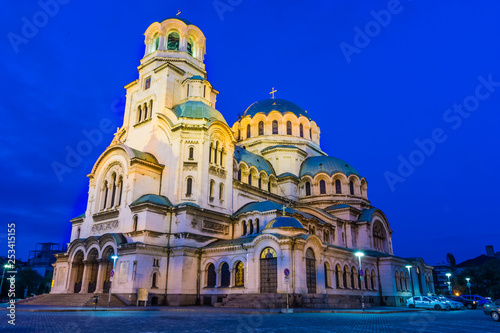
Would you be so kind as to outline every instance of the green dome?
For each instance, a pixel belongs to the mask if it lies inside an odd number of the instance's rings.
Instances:
[[[260,101],[254,103],[247,108],[243,115],[243,118],[247,116],[252,117],[259,113],[263,113],[267,115],[272,111],[277,111],[283,114],[288,113],[293,113],[298,117],[303,116],[310,120],[311,119],[305,110],[296,104],[287,100],[281,99],[268,99]]]
[[[332,175],[338,172],[340,172],[348,176],[354,174],[361,177],[357,171],[350,165],[346,162],[340,159],[330,156],[316,156],[306,158],[302,164],[300,169],[299,178],[305,175],[309,175],[312,177],[319,173],[325,173],[331,176]]]
[[[204,103],[199,101],[187,101],[187,102],[174,106],[172,110],[178,118],[184,117],[185,118],[202,119],[206,119],[210,121],[217,120],[227,124],[224,118],[220,112]]]

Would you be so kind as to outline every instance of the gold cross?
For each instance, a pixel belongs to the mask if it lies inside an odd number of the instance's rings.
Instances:
[[[286,210],[286,206],[284,204],[282,207],[283,212],[283,216],[285,216],[286,215],[285,210]]]
[[[176,15],[177,16],[182,13],[181,12],[179,9],[178,12]]]
[[[276,98],[275,97],[274,94],[276,94],[274,93],[278,91],[273,88],[275,87],[273,87],[271,92],[269,93],[272,94],[272,99]]]

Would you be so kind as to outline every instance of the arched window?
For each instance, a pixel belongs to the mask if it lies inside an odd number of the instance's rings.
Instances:
[[[306,196],[310,196],[311,194],[311,186],[310,182],[306,182],[305,186]]]
[[[387,238],[385,230],[382,225],[379,221],[376,221],[373,226],[373,238],[374,246],[375,250],[383,252],[387,251],[386,250],[386,240]]]
[[[331,274],[329,265],[326,261],[324,264],[325,283],[325,288],[329,288],[331,287],[330,274],[330,272]]]
[[[292,125],[291,121],[287,121],[286,124],[287,131],[287,135],[292,135]]]
[[[264,135],[264,122],[262,121],[261,120],[258,124],[258,135]]]
[[[375,272],[373,269],[370,276],[371,282],[372,290],[376,290],[377,288],[376,284],[375,283]]]
[[[353,267],[352,266],[350,277],[351,289],[356,289],[355,278],[356,273],[356,269]]]
[[[153,38],[152,48],[151,52],[153,52],[159,49],[159,37],[157,33]]]
[[[193,56],[193,52],[194,44],[192,39],[190,37],[187,42],[187,53],[192,56]]]
[[[112,192],[111,203],[110,207],[114,207],[116,194],[116,188],[117,190],[116,181],[116,175],[117,174],[113,173],[112,178]]]
[[[240,261],[238,261],[235,265],[235,286],[238,287],[243,287],[244,285],[244,266],[242,262]]]
[[[148,118],[148,107],[146,103],[144,103],[143,106],[144,116],[143,120],[149,119]]]
[[[330,238],[329,236],[330,234],[328,230],[324,230],[324,241],[325,243],[329,243],[330,242],[329,238]]]
[[[259,177],[258,180],[258,188],[261,189],[262,182],[262,178],[261,180],[262,177]]]
[[[118,182],[118,200],[117,205],[120,206],[122,201],[123,185],[123,178],[124,177],[120,176]]]
[[[346,266],[344,266],[343,275],[343,288],[348,288],[348,283],[347,285],[348,278],[347,280],[348,271],[348,267]]]
[[[211,263],[209,264],[208,264],[206,272],[207,272],[207,279],[206,277],[207,283],[207,287],[215,287],[216,283],[216,275],[215,266]]]
[[[180,37],[178,33],[176,32],[172,32],[168,35],[167,44],[167,50],[174,50],[178,51],[179,49],[179,45]]]
[[[108,183],[106,180],[104,183],[104,199],[102,209],[106,209],[107,205],[108,195]]]
[[[136,215],[134,215],[133,220],[133,230],[134,232],[137,231],[138,225],[138,216]]]
[[[247,129],[246,133],[247,131],[246,135],[248,139],[249,138],[251,137],[251,128],[250,124],[247,125]]]
[[[192,194],[192,184],[193,180],[192,178],[188,178],[187,180],[186,187],[186,196],[191,196]]]
[[[336,266],[335,273],[336,287],[337,289],[341,287],[340,284],[340,275],[342,270],[341,269],[340,265],[337,264]]]
[[[209,190],[209,196],[210,200],[213,200],[214,196],[214,189],[215,181],[213,180],[210,181]]]
[[[268,190],[268,192],[271,192],[271,181],[269,180],[267,184]]]
[[[149,115],[150,113],[150,119],[152,117],[153,109],[153,100],[150,100],[150,111]]]
[[[77,239],[80,238],[81,230],[80,226],[79,228],[78,226],[76,236]]]
[[[210,143],[209,154],[209,163],[213,162],[212,161],[213,145],[214,144]]]
[[[272,133],[274,134],[278,134],[278,122],[277,120],[273,120],[272,125]]]
[[[187,157],[191,160],[195,159],[194,158],[194,147],[189,147],[189,157]]]
[[[335,186],[336,192],[337,194],[341,194],[342,192],[341,187],[341,183],[339,179],[335,180]]]
[[[219,188],[219,201],[221,201],[221,203],[224,199],[224,184],[222,183],[220,183]]]
[[[253,231],[254,227],[253,229],[253,224],[252,220],[249,220],[249,234],[253,234],[254,230]]]
[[[251,185],[252,185],[252,177],[251,173],[249,173],[248,178],[248,184]]]
[[[366,291],[367,289],[368,291],[368,279],[369,273],[368,268],[365,272],[364,281]]]
[[[309,132],[309,137],[312,141],[312,130],[310,127]]]
[[[220,153],[220,160],[219,158],[220,162],[219,161],[221,167],[222,165],[223,167],[223,159],[224,153],[224,149],[222,146]]]
[[[247,233],[247,228],[246,221],[242,221],[242,226],[243,232],[242,230],[242,235],[246,235]]]
[[[301,123],[299,126],[299,131],[300,137],[303,137],[304,136],[303,131],[303,126]]]
[[[350,187],[350,195],[354,195],[354,185],[353,181],[350,181],[349,185]]]
[[[190,95],[189,91],[190,93],[190,86],[188,83],[186,91],[187,92],[186,97],[189,97]]]
[[[308,248],[306,251],[306,284],[308,291],[308,293],[316,293],[316,262],[314,253],[312,249]]]
[[[260,223],[259,219],[257,219],[255,220],[256,226],[256,231],[254,232],[259,233],[260,229]]]
[[[241,180],[241,169],[238,169],[237,178],[240,182]]]
[[[217,164],[217,157],[219,146],[219,142],[216,142],[214,154],[214,164]]]
[[[230,273],[229,266],[225,261],[221,266],[221,287],[229,287],[230,283]]]
[[[399,291],[401,290],[400,283],[399,273],[400,272],[396,271],[395,274],[396,290]]]
[[[140,105],[138,107],[138,122],[141,122],[142,120],[142,109]]]
[[[158,289],[157,284],[157,273],[153,273],[152,278],[152,288],[156,289],[157,287]]]
[[[320,194],[326,194],[326,182],[324,180],[320,180]]]

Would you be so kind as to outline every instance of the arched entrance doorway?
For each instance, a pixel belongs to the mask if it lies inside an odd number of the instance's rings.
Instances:
[[[272,247],[267,247],[261,252],[260,261],[260,284],[261,282],[260,291],[262,293],[277,293],[277,256],[275,251]]]
[[[316,292],[316,266],[314,253],[311,248],[308,248],[306,252],[306,278],[308,293],[312,293],[315,294]]]
[[[73,262],[72,268],[75,275],[74,282],[74,293],[79,293],[81,290],[83,277],[83,273],[84,267],[83,260],[84,256],[83,251],[78,251],[75,255]]]
[[[88,257],[88,268],[89,272],[88,278],[89,276],[88,290],[87,288],[88,293],[92,293],[95,292],[97,284],[98,269],[99,267],[98,260],[97,262],[98,253],[96,249],[92,249],[89,254]]]
[[[112,261],[111,257],[114,253],[113,249],[112,247],[108,247],[103,251],[102,258],[102,262],[104,274],[103,279],[103,293],[109,293],[110,288],[111,284],[110,280],[110,276],[112,268]]]

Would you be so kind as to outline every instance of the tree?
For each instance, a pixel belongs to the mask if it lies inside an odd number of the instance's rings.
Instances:
[[[456,260],[453,254],[451,253],[447,253],[446,258],[448,263],[452,269],[456,266]]]
[[[464,293],[468,293],[468,289],[466,286],[466,278],[470,278],[471,288],[472,294],[478,294],[482,296],[488,296],[494,299],[500,298],[500,260],[490,260],[477,267],[471,267],[467,268],[458,275],[457,276],[457,283],[458,281],[457,289]]]
[[[39,287],[43,280],[43,278],[35,271],[29,267],[19,270],[16,276],[16,298],[24,298],[25,289],[28,288],[27,294],[28,298],[32,293],[36,293]]]

